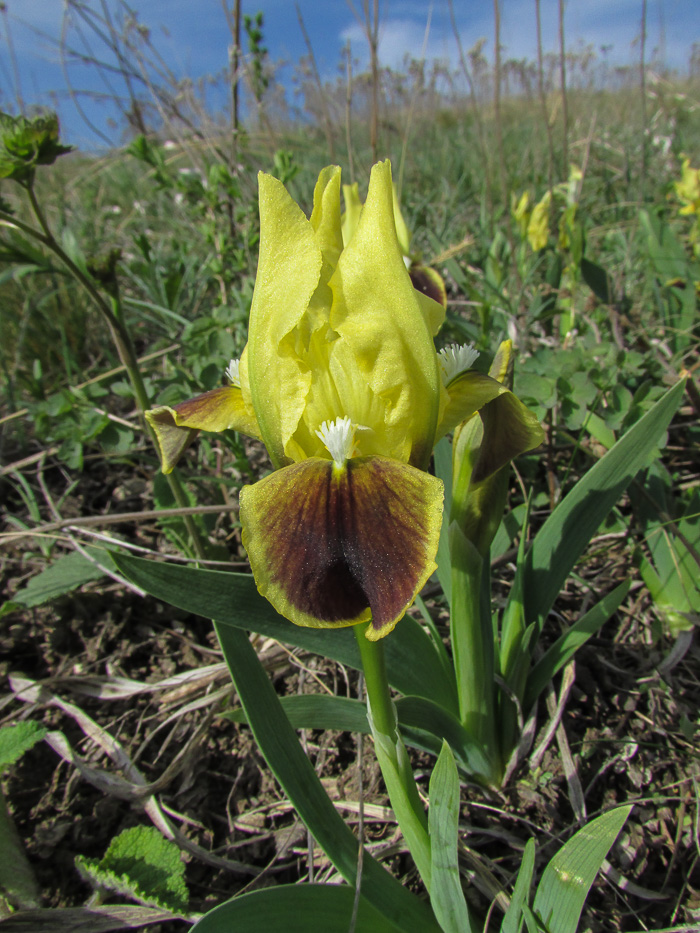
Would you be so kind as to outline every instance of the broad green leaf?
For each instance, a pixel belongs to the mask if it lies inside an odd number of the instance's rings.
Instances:
[[[7,806],[4,796],[0,788],[0,906],[8,903],[21,908],[35,908],[41,904],[41,891],[33,870],[28,860],[25,850]]]
[[[98,548],[87,548],[86,550],[98,563],[93,563],[77,551],[61,557],[45,570],[33,576],[26,586],[11,597],[13,603],[18,603],[27,608],[41,605],[56,597],[69,593],[88,582],[100,579],[105,575],[104,567],[114,571],[114,564],[108,552]]]
[[[355,885],[358,855],[358,841],[330,800],[283,710],[278,697],[246,634],[237,627],[215,622],[216,631],[239,697],[247,714],[251,729],[262,753],[290,801],[313,836],[351,888]],[[412,894],[365,852],[362,877],[362,894],[381,914],[406,933],[422,930],[426,933],[437,933],[439,928],[428,905]]]
[[[695,491],[684,503],[679,492],[673,490],[670,475],[659,463],[646,474],[643,488],[632,488],[629,494],[643,530],[646,547],[651,555],[649,561],[641,548],[635,549],[634,560],[655,604],[655,609],[674,637],[684,630],[691,630],[694,616],[700,615],[700,576],[698,572],[697,554],[700,549],[700,491]]]
[[[42,725],[29,719],[18,723],[0,728],[0,771],[17,761],[23,754],[43,738],[48,730]]]
[[[694,282],[698,280],[698,265],[690,262],[684,246],[679,240],[665,219],[656,216],[643,209],[638,213],[641,224],[647,235],[647,248],[657,276],[662,286],[677,280],[682,284],[678,288],[668,288],[670,313],[666,315],[666,322],[669,326],[668,338],[673,350],[682,349],[686,347],[691,337],[691,330],[696,322],[697,308],[697,297]]]
[[[402,736],[407,743],[423,751],[438,756],[444,739],[453,747],[460,767],[466,776],[484,778],[488,772],[487,763],[481,750],[456,717],[433,702],[421,697],[405,697],[397,700],[395,704]],[[289,721],[295,729],[332,729],[369,734],[370,730],[364,703],[354,699],[320,694],[316,695],[297,695],[280,697],[280,702]],[[244,709],[237,709],[223,713],[223,717],[239,723],[248,723],[248,718]]]
[[[75,859],[77,868],[97,885],[148,904],[182,913],[187,910],[189,895],[184,879],[185,869],[178,847],[152,826],[136,826],[122,832],[112,840],[103,858],[99,860],[79,856]]]
[[[543,929],[542,927],[533,913],[531,908],[527,904],[523,904],[523,915],[528,933],[543,933]]]
[[[576,933],[583,907],[589,891],[602,864],[633,807],[625,806],[610,811],[586,824],[555,854],[547,866],[539,883],[533,905],[533,910],[549,933]]]
[[[663,535],[667,547],[671,556],[675,559],[677,568],[663,580],[639,548],[634,553],[635,563],[654,603],[654,608],[667,627],[672,637],[676,637],[683,631],[693,630],[692,612],[698,613],[700,605],[700,590],[687,589],[687,583],[681,575],[681,561],[678,555],[676,542],[668,537],[667,531],[659,529],[659,533]],[[691,597],[697,605],[691,609],[690,602]]]
[[[315,629],[297,626],[280,616],[258,592],[251,575],[204,570],[120,555],[113,555],[115,562],[125,576],[155,597],[184,610],[215,620],[220,624],[260,633],[338,661],[356,669],[362,668],[352,627],[333,630]],[[386,660],[391,684],[402,693],[430,697],[449,709],[456,709],[456,695],[454,682],[446,681],[441,664],[430,638],[415,619],[407,615],[385,641]]]
[[[488,594],[491,586],[483,582],[488,579],[488,565],[472,542],[465,536],[457,522],[453,520],[450,526],[449,540],[452,563],[452,585],[453,601],[450,622],[451,644],[459,693],[460,721],[482,747],[486,759],[493,763],[488,776],[490,783],[500,783],[501,776],[500,747],[501,736],[496,726],[495,696],[493,686],[495,667],[494,635]]]
[[[295,729],[329,729],[367,734],[370,730],[366,712],[366,704],[360,700],[323,694],[311,694],[309,695],[293,695],[280,697],[280,702],[289,721]],[[247,716],[243,708],[222,713],[223,717],[238,723],[247,723]]]
[[[591,636],[597,632],[619,607],[629,591],[631,580],[626,580],[607,595],[583,616],[576,621],[548,650],[532,669],[529,675],[522,709],[527,714],[539,695],[555,674],[565,666],[575,653]]]
[[[581,272],[584,280],[601,302],[608,305],[613,303],[614,297],[611,286],[611,280],[606,270],[599,265],[583,257],[580,263]]]
[[[523,856],[508,909],[502,921],[500,933],[520,933],[522,922],[523,909],[529,903],[529,894],[533,876],[535,863],[535,844],[533,839],[529,839],[524,849]]]
[[[525,625],[523,598],[523,586],[527,533],[523,532],[520,538],[514,579],[509,592],[507,603],[502,615],[500,639],[495,638],[498,651],[498,671],[512,693],[502,690],[498,698],[501,739],[501,750],[504,760],[508,760],[520,737],[521,725],[519,721],[520,711],[517,707],[514,698],[521,707],[531,664],[531,644],[535,627]],[[529,502],[523,524],[529,526]]]
[[[602,522],[637,472],[646,464],[659,439],[668,426],[681,400],[685,383],[680,380],[584,475],[549,517],[534,539],[526,560],[524,586],[526,621],[542,625],[569,573]]]
[[[455,715],[431,700],[423,697],[407,696],[397,700],[395,704],[402,734],[407,742],[416,747],[429,751],[436,756],[440,753],[443,740],[447,741],[457,759],[459,765],[467,775],[488,782],[488,777],[493,770],[482,749]]]
[[[594,412],[589,410],[586,414],[583,426],[588,433],[604,447],[608,450],[614,446],[616,439],[615,434],[600,416]]]
[[[281,933],[308,933],[313,930],[328,933],[349,933],[355,894],[354,889],[348,886],[312,884],[300,884],[270,887],[233,898],[205,914],[192,929],[192,933]],[[369,904],[365,898],[360,898],[355,933],[395,933],[400,929]]]
[[[512,546],[514,540],[521,532],[527,516],[527,503],[522,503],[504,514],[502,521],[491,545],[490,553],[492,561],[501,556]]]
[[[431,865],[431,886],[430,890],[431,904],[444,933],[470,933],[471,929],[469,914],[460,879],[458,855],[459,783],[456,766],[448,744],[444,742],[430,779],[429,790],[429,822]]]

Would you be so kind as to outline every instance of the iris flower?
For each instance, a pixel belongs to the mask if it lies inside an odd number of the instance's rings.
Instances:
[[[533,251],[539,251],[545,248],[548,242],[549,234],[549,215],[552,196],[551,191],[547,191],[541,200],[535,205],[530,216],[527,228],[527,234],[530,245]]]
[[[240,493],[242,538],[258,589],[284,617],[299,625],[330,628],[368,622],[366,637],[375,641],[391,631],[433,572],[442,516],[443,484],[427,471],[435,442],[483,408],[507,398],[492,460],[499,465],[541,441],[541,431],[533,415],[498,381],[471,370],[476,351],[454,347],[438,355],[432,339],[444,319],[444,307],[412,286],[396,234],[390,162],[373,167],[367,199],[349,243],[342,244],[339,168],[331,166],[321,172],[315,188],[313,211],[308,219],[276,178],[259,175],[260,253],[246,348],[227,370],[228,384],[177,405],[156,407],[146,415],[157,435],[164,472],[169,472],[199,430],[218,431],[230,428],[263,440],[275,470]]]
[[[684,202],[684,206],[680,210],[680,214],[686,215],[693,214],[700,215],[700,169],[691,168],[690,161],[687,157],[683,159],[681,177],[679,181],[674,182],[674,188],[679,199]]]

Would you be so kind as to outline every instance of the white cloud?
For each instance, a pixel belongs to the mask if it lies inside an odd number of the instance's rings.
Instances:
[[[614,64],[630,64],[638,60],[641,29],[641,5],[638,0],[571,0],[565,5],[564,18],[566,47],[572,51],[581,45],[590,45],[600,59],[602,47],[613,46],[608,59]],[[690,44],[688,36],[700,21],[698,0],[659,0],[648,7],[646,44],[647,60],[657,48],[670,67],[686,67]],[[406,54],[420,59],[423,47],[426,21],[431,5],[421,0],[394,0],[383,8],[392,15],[380,24],[379,58],[382,65],[400,68]],[[501,42],[507,58],[535,60],[537,55],[537,34],[534,0],[501,0]],[[491,4],[465,4],[453,0],[462,46],[468,50],[481,38],[487,38],[483,53],[492,58],[494,45],[493,18]],[[457,51],[446,0],[436,0],[432,5],[432,21],[425,53],[427,59],[439,58],[457,66]],[[558,26],[559,0],[541,0],[541,20],[542,42],[545,52],[557,52],[559,47]],[[367,41],[360,23],[354,22],[341,32],[341,41],[351,41],[353,55],[364,69],[369,61]],[[679,22],[687,24],[686,30],[676,28]]]
[[[397,69],[401,68],[407,55],[418,60],[423,57],[429,60],[436,59],[450,59],[454,57],[454,41],[450,42],[442,29],[436,30],[431,26],[426,39],[426,22],[406,19],[390,19],[380,23],[379,34],[378,56],[381,66]],[[350,42],[353,57],[359,61],[361,68],[367,67],[369,57],[369,50],[366,35],[360,24],[355,22],[340,33],[341,43]]]

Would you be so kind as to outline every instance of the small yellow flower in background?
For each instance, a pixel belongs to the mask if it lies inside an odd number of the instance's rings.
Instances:
[[[684,202],[684,206],[680,209],[679,213],[683,215],[695,214],[700,217],[700,169],[693,169],[690,165],[690,161],[687,157],[683,160],[680,180],[674,183],[674,188],[679,199]]]
[[[511,213],[519,228],[521,238],[523,239],[527,236],[529,223],[531,214],[530,207],[530,195],[528,191],[524,191],[519,200],[513,191],[511,197]]]
[[[535,206],[530,217],[527,229],[528,240],[533,251],[538,251],[544,249],[548,242],[549,236],[549,214],[552,195],[551,191],[547,191],[543,197]]]
[[[340,169],[329,165],[318,177],[311,216],[307,218],[278,179],[259,174],[260,252],[246,349],[226,370],[226,385],[175,406],[159,406],[146,414],[158,438],[164,473],[170,471],[199,430],[218,431],[232,428],[264,441],[275,471],[240,492],[242,535],[258,589],[282,615],[299,625],[330,628],[369,622],[365,635],[372,641],[389,634],[434,570],[443,506],[442,483],[427,472],[433,446],[445,434],[486,407],[497,406],[500,429],[493,442],[499,449],[493,461],[499,464],[542,442],[542,430],[533,415],[497,380],[472,370],[477,351],[461,346],[437,353],[432,339],[444,320],[444,307],[412,286],[398,235],[390,162],[373,167],[367,198],[345,243],[340,210]],[[346,199],[346,223],[355,198]]]

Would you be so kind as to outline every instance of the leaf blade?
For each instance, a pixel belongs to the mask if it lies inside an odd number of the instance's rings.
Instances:
[[[526,621],[542,625],[569,573],[603,520],[634,476],[645,464],[658,439],[669,424],[680,402],[685,384],[682,379],[666,393],[580,480],[551,514],[536,536],[526,558],[524,584]]]
[[[537,889],[532,909],[545,926],[549,933],[576,933],[581,913],[589,891],[604,860],[632,809],[631,805],[611,810],[582,827],[552,858],[546,867]]]

